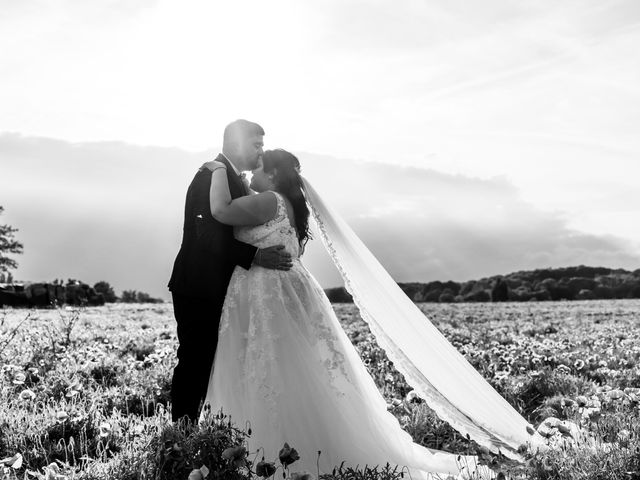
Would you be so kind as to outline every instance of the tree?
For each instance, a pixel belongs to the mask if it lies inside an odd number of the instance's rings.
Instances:
[[[6,256],[7,253],[16,254],[21,254],[23,251],[23,245],[14,238],[14,235],[18,230],[8,225],[0,225],[0,272],[9,272],[10,269],[15,269],[18,265],[16,261]],[[4,210],[4,209],[1,205],[0,208],[0,216]]]
[[[124,290],[121,296],[120,301],[124,303],[163,303],[162,299],[155,298],[144,292],[139,292],[135,290]]]
[[[335,288],[330,288],[325,290],[325,293],[329,299],[331,303],[353,303],[353,299],[344,287],[337,287]]]
[[[445,288],[442,293],[439,297],[438,301],[441,303],[452,303],[455,301],[455,297],[454,293],[451,289],[447,288]]]
[[[162,299],[155,298],[144,292],[138,292],[137,295],[137,303],[163,303]]]
[[[121,302],[126,303],[133,303],[137,302],[137,291],[133,290],[124,290],[122,293],[121,298]]]
[[[509,300],[509,288],[507,283],[501,276],[496,281],[491,291],[491,300],[494,302],[505,302]]]
[[[118,300],[114,290],[108,282],[104,281],[98,281],[94,286],[95,291],[98,293],[102,293],[104,299],[106,303],[113,303]]]

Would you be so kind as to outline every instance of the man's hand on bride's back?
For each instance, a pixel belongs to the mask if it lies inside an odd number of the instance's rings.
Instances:
[[[285,270],[289,270],[292,266],[292,262],[291,255],[285,251],[283,245],[279,245],[275,246],[269,247],[263,249],[259,249],[254,258],[254,264],[270,269]]]

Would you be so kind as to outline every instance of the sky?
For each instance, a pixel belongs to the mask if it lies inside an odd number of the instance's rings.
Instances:
[[[424,1],[180,1],[0,1],[0,204],[6,208],[0,222],[15,225],[26,248],[15,277],[31,280],[78,277],[91,281],[110,280],[117,290],[136,288],[167,299],[165,284],[180,238],[184,192],[195,169],[219,150],[223,126],[237,117],[257,121],[266,129],[265,148],[287,148],[300,156],[305,174],[347,220],[397,281],[465,280],[522,269],[587,264],[634,269],[640,267],[640,195],[640,57],[640,4],[633,1],[500,2]],[[304,260],[325,287],[341,283],[316,240]]]

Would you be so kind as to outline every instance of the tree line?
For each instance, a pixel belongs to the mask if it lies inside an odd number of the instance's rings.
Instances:
[[[99,281],[93,286],[74,279],[69,279],[66,284],[59,279],[52,282],[6,283],[4,274],[0,274],[0,307],[7,306],[18,308],[46,307],[67,305],[78,306],[99,306],[108,303],[163,303],[162,299],[155,298],[146,293],[133,290],[124,290],[121,296],[117,296],[109,283],[105,281]]]
[[[123,290],[121,297],[117,296],[109,283],[105,281],[99,281],[93,287],[77,279],[68,279],[66,283],[57,279],[51,282],[15,282],[11,271],[17,268],[18,262],[9,255],[22,254],[24,248],[22,243],[17,240],[15,234],[19,230],[9,225],[0,225],[0,306],[31,307],[69,304],[67,305],[101,305],[105,303],[121,302],[126,303],[162,303],[162,299],[155,298],[144,292],[133,290]],[[5,209],[0,205],[0,216]]]
[[[640,298],[640,269],[633,271],[600,267],[581,266],[576,267],[552,268],[522,271],[463,282],[445,281],[398,283],[399,287],[415,302],[435,302],[444,303],[463,302],[580,300]],[[15,237],[16,229],[8,225],[0,225],[0,283],[6,286],[0,288],[0,306],[4,297],[15,295],[31,298],[54,299],[58,302],[75,304],[82,302],[93,304],[120,302],[129,303],[155,303],[163,301],[146,293],[133,290],[125,290],[119,298],[107,281],[99,281],[92,287],[76,280],[69,280],[66,286],[61,282],[34,284],[12,287],[15,291],[7,293],[6,284],[12,284],[11,269],[17,268],[17,262],[7,254],[22,254],[23,246]],[[354,301],[344,287],[324,290],[333,303]],[[0,205],[0,216],[5,209]]]
[[[640,298],[640,269],[633,271],[600,267],[581,266],[539,269],[527,271],[522,271],[463,282],[445,281],[398,283],[405,294],[415,302],[427,302],[450,303],[458,302],[545,301],[573,300],[617,299]],[[353,301],[350,295],[343,286],[324,290],[333,303],[349,303]]]

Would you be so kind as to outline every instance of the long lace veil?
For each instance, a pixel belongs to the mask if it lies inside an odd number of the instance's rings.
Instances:
[[[491,387],[488,383],[448,341],[405,294],[343,219],[330,209],[307,180],[303,179],[306,197],[325,246],[342,277],[346,288],[351,295],[363,319],[368,325],[377,342],[406,381],[437,415],[461,433],[493,451],[518,460],[522,460],[517,451],[522,444],[541,445],[541,437],[521,415]]]

